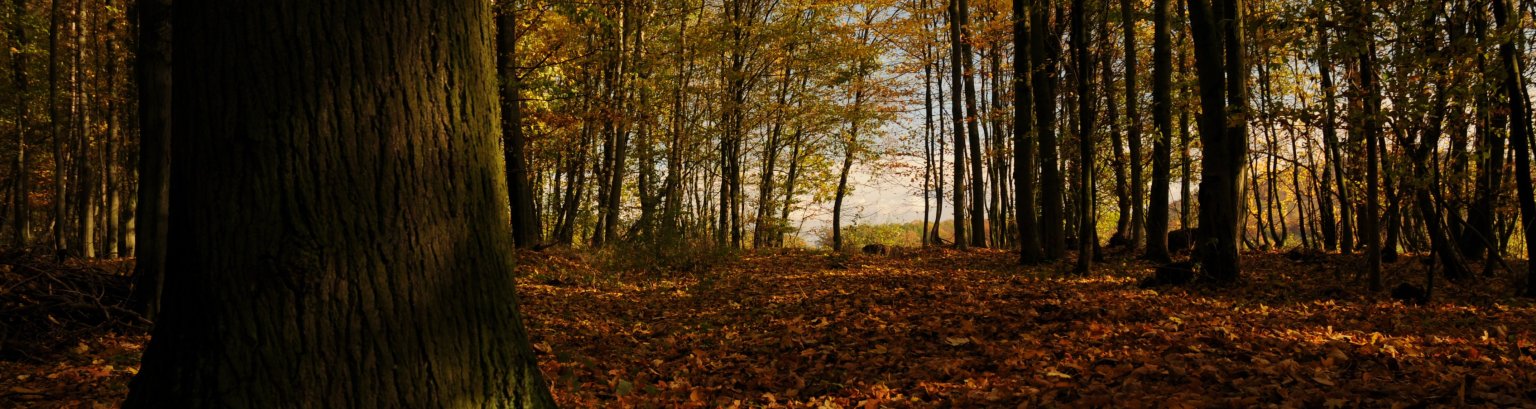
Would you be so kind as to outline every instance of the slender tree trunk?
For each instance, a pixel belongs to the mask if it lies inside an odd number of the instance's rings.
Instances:
[[[121,250],[121,227],[117,222],[121,209],[120,188],[118,183],[119,157],[120,146],[119,133],[123,117],[119,113],[120,106],[117,102],[118,95],[118,67],[117,52],[119,31],[116,17],[109,17],[106,36],[108,39],[106,45],[106,91],[109,96],[106,100],[106,116],[107,131],[103,142],[104,152],[101,169],[104,174],[104,197],[106,201],[104,220],[105,254],[107,258],[115,259],[126,255]]]
[[[1053,2],[1045,0],[1032,0],[1030,44],[1032,93],[1034,99],[1035,133],[1040,145],[1041,223],[1041,237],[1044,256],[1042,261],[1057,260],[1064,256],[1066,245],[1065,239],[1062,177],[1058,163],[1058,151],[1056,113],[1057,62],[1060,51],[1058,41],[1050,20]]]
[[[1180,197],[1180,229],[1192,229],[1193,205],[1196,199],[1192,192],[1192,178],[1193,174],[1191,152],[1192,136],[1190,130],[1190,119],[1192,108],[1180,109],[1179,121],[1181,170]],[[1189,78],[1188,48],[1189,38],[1186,30],[1180,30],[1180,37],[1178,70],[1180,78]],[[1180,94],[1180,101],[1189,101],[1191,92],[1188,80],[1181,81]],[[1185,2],[1180,2],[1180,9],[1184,9]]]
[[[954,128],[954,151],[953,224],[955,247],[962,250],[968,248],[971,242],[966,235],[966,193],[964,188],[966,181],[966,117],[963,97],[964,93],[964,76],[969,76],[962,71],[967,64],[964,61],[969,59],[962,34],[962,22],[959,10],[964,7],[960,0],[949,0],[948,11],[951,42],[951,112]],[[980,234],[978,230],[972,234]]]
[[[1369,287],[1372,292],[1380,291],[1382,287],[1381,276],[1382,247],[1379,223],[1380,219],[1379,178],[1381,139],[1378,135],[1377,120],[1380,114],[1379,95],[1376,87],[1374,75],[1374,47],[1371,38],[1371,15],[1370,0],[1358,0],[1356,16],[1362,23],[1357,34],[1362,45],[1358,55],[1359,72],[1357,78],[1364,105],[1361,122],[1363,138],[1366,142],[1366,189],[1367,212],[1361,227],[1366,239]]]
[[[1336,92],[1332,78],[1332,52],[1329,48],[1330,37],[1324,29],[1318,30],[1319,40],[1318,59],[1320,80],[1324,96],[1323,135],[1326,153],[1334,176],[1334,192],[1338,198],[1339,208],[1338,249],[1346,255],[1354,250],[1354,235],[1352,208],[1347,183],[1348,173],[1344,172],[1344,161],[1341,144],[1337,136],[1335,97]],[[1332,225],[1325,220],[1325,225]]]
[[[25,52],[30,46],[27,29],[23,22],[27,14],[26,0],[13,0],[13,19],[12,34],[16,47],[11,49],[13,76],[16,88],[15,94],[17,134],[15,154],[13,158],[12,169],[15,183],[12,187],[12,230],[10,234],[13,246],[24,250],[31,244],[30,175],[30,163],[27,156],[28,138],[30,123],[30,85],[26,70],[29,66],[29,55]]]
[[[1081,183],[1078,198],[1079,226],[1078,231],[1079,251],[1074,274],[1085,275],[1091,272],[1092,262],[1096,241],[1094,234],[1097,226],[1093,185],[1093,121],[1096,114],[1091,93],[1093,76],[1091,72],[1093,66],[1086,23],[1087,13],[1084,0],[1072,0],[1072,45],[1077,73],[1075,83],[1077,91],[1078,113],[1077,135],[1078,139],[1078,177]]]
[[[921,242],[925,248],[933,244],[933,236],[929,234],[931,225],[937,225],[939,217],[935,216],[932,224],[929,219],[932,209],[932,205],[928,198],[934,187],[935,168],[933,146],[934,140],[933,83],[934,53],[932,43],[924,43],[923,58],[928,62],[924,64],[924,132],[923,144],[924,148],[923,199],[924,210]],[[929,32],[932,28],[926,21],[923,27],[925,32]],[[925,9],[931,6],[926,0],[921,5]]]
[[[944,192],[945,182],[945,161],[944,157],[945,143],[948,139],[946,131],[947,127],[936,120],[935,151],[935,178],[934,195],[935,209],[934,224],[932,228],[930,241],[942,246],[943,240],[940,234],[945,197]],[[945,94],[944,65],[942,60],[936,60],[935,64],[939,73],[935,79],[936,105],[936,118],[944,118],[946,114],[944,106]]]
[[[1381,163],[1377,165],[1383,169],[1379,171],[1381,176],[1381,186],[1386,203],[1385,216],[1386,227],[1384,234],[1385,238],[1381,246],[1381,253],[1382,261],[1388,263],[1396,263],[1398,255],[1398,250],[1401,240],[1402,223],[1401,216],[1401,204],[1398,194],[1401,189],[1394,177],[1399,173],[1397,164],[1386,147],[1386,135],[1381,130],[1380,121],[1376,125],[1378,157]],[[1380,113],[1380,97],[1376,96],[1377,101],[1373,103],[1378,107],[1373,111]],[[1373,80],[1373,84],[1379,84],[1379,80]],[[1393,130],[1398,133],[1402,130]],[[1377,93],[1379,95],[1379,85]]]
[[[1169,222],[1169,204],[1171,145],[1173,136],[1171,87],[1172,57],[1168,0],[1153,0],[1154,43],[1153,48],[1153,121],[1158,134],[1153,143],[1152,166],[1152,181],[1146,226],[1147,232],[1147,243],[1143,258],[1159,262],[1169,262],[1170,258],[1167,243],[1167,233]]]
[[[803,133],[798,127],[794,134],[791,150],[790,162],[786,177],[785,186],[785,197],[780,215],[780,220],[784,220],[787,223],[794,201],[795,191],[802,153],[803,140],[802,142]],[[788,233],[787,229],[779,232],[779,246],[783,245],[783,239]]]
[[[1329,251],[1340,249],[1348,253],[1352,243],[1350,239],[1350,220],[1343,182],[1342,160],[1337,156],[1339,152],[1338,145],[1335,100],[1335,90],[1332,78],[1332,68],[1325,12],[1320,11],[1318,18],[1316,56],[1321,86],[1323,110],[1320,126],[1323,137],[1324,155],[1328,163],[1324,165],[1317,199],[1322,219],[1320,223],[1325,249]],[[1338,196],[1342,216],[1336,219],[1333,206],[1333,196]],[[1332,185],[1334,178],[1340,179],[1338,185]]]
[[[1001,61],[1002,47],[1000,41],[994,43],[988,57],[991,69],[990,82],[990,98],[991,108],[986,116],[992,129],[988,139],[990,148],[986,156],[989,164],[988,173],[991,190],[989,194],[989,220],[988,229],[991,234],[990,241],[993,247],[1004,248],[1010,245],[1005,234],[1009,226],[1008,213],[1004,211],[1005,203],[1008,188],[1003,171],[1003,158],[1006,150],[1003,126],[1002,77]]]
[[[1507,37],[1498,47],[1503,68],[1504,92],[1508,96],[1510,142],[1514,148],[1515,177],[1521,220],[1528,260],[1536,253],[1530,243],[1536,243],[1536,199],[1531,180],[1531,111],[1522,73],[1515,37]],[[1493,0],[1493,9],[1496,23],[1501,31],[1512,32],[1519,29],[1519,12],[1511,13],[1512,6],[1505,0]],[[1527,287],[1522,295],[1536,298],[1536,263],[1527,263]]]
[[[501,125],[503,133],[503,157],[506,164],[508,189],[511,206],[511,230],[517,246],[521,248],[533,247],[543,239],[533,207],[533,194],[528,182],[527,160],[524,153],[525,140],[522,132],[520,81],[517,71],[516,47],[518,42],[516,19],[517,4],[513,2],[503,2],[496,18],[497,34],[497,63],[500,80],[500,101],[503,114]]]
[[[978,123],[981,119],[978,111],[973,52],[970,44],[973,38],[969,21],[969,8],[966,0],[955,0],[958,19],[958,24],[962,39],[960,43],[964,73],[963,80],[967,134],[969,140],[970,192],[970,245],[977,247],[986,247],[986,217],[985,204],[982,200],[985,196],[981,146]]]
[[[861,59],[854,70],[857,74],[852,84],[854,90],[852,111],[850,115],[849,133],[847,138],[843,142],[843,156],[838,179],[838,183],[835,193],[833,211],[833,250],[838,251],[844,251],[841,229],[842,206],[847,192],[849,174],[858,149],[860,145],[859,138],[864,115],[862,111],[865,100],[865,92],[863,87],[864,77],[869,71]],[[869,33],[867,28],[858,36],[862,46],[863,42],[867,40]]]
[[[65,182],[64,138],[62,126],[65,114],[59,101],[59,63],[58,58],[60,54],[59,37],[63,17],[59,5],[60,1],[52,0],[50,10],[49,57],[48,66],[49,77],[48,96],[50,127],[50,138],[52,142],[54,171],[53,176],[53,224],[52,229],[54,253],[62,258],[67,251],[66,230],[68,223],[66,211]]]
[[[1124,148],[1124,141],[1121,133],[1118,106],[1115,102],[1114,78],[1111,66],[1110,41],[1106,40],[1103,51],[1104,57],[1099,63],[1103,85],[1102,90],[1105,101],[1105,121],[1108,127],[1108,135],[1111,143],[1110,164],[1115,179],[1114,192],[1117,214],[1114,236],[1125,240],[1130,235],[1132,206],[1130,196],[1130,188],[1128,179],[1127,154]],[[1106,3],[1104,11],[1106,15],[1100,27],[1108,38],[1108,4]]]
[[[1013,78],[1015,122],[1013,132],[1014,164],[1015,216],[1018,221],[1018,237],[1022,264],[1029,265],[1041,262],[1044,258],[1041,246],[1040,228],[1036,217],[1034,141],[1029,133],[1035,129],[1032,114],[1034,101],[1029,74],[1033,65],[1030,37],[1037,28],[1030,25],[1026,0],[1012,0],[1013,22],[1013,41],[1015,48],[1013,60],[1015,71]]]
[[[1501,200],[1504,179],[1503,170],[1506,166],[1505,159],[1505,142],[1502,134],[1506,131],[1506,114],[1496,105],[1506,97],[1504,90],[1505,86],[1497,79],[1504,75],[1502,65],[1495,63],[1499,68],[1490,67],[1482,53],[1477,54],[1477,65],[1488,90],[1478,97],[1478,140],[1477,155],[1479,159],[1477,178],[1475,184],[1475,195],[1462,241],[1466,255],[1470,258],[1487,258],[1486,266],[1492,266],[1500,251],[1496,221],[1498,204]],[[1487,41],[1487,24],[1485,11],[1481,9],[1472,13],[1472,24],[1477,43],[1481,44]]]
[[[1425,177],[1413,178],[1415,205],[1419,212],[1430,240],[1431,249],[1438,258],[1447,278],[1454,280],[1466,279],[1470,275],[1464,263],[1459,249],[1452,240],[1442,223],[1443,219],[1432,197],[1432,181],[1426,176],[1430,174],[1430,156],[1441,136],[1441,124],[1447,111],[1446,96],[1444,87],[1437,85],[1434,93],[1436,101],[1421,140],[1416,142],[1410,141],[1403,146],[1412,153],[1414,174]],[[1440,69],[1449,68],[1440,65]]]
[[[763,159],[759,180],[758,189],[759,204],[756,211],[754,222],[753,247],[764,247],[769,237],[768,228],[771,223],[768,219],[770,209],[774,207],[772,203],[775,171],[781,146],[785,106],[791,75],[790,65],[786,63],[784,68],[776,98],[773,123],[764,144]],[[788,52],[793,53],[793,44]]]
[[[842,207],[847,190],[848,176],[852,165],[854,154],[854,141],[848,141],[844,143],[845,152],[843,156],[838,178],[838,184],[835,193],[832,220],[833,228],[832,245],[832,249],[839,252],[844,251],[841,221],[842,221]],[[856,123],[853,127],[857,128]]]
[[[1142,177],[1143,171],[1141,125],[1141,118],[1138,108],[1140,93],[1137,82],[1139,74],[1135,29],[1136,17],[1130,0],[1120,0],[1124,36],[1125,58],[1126,117],[1127,121],[1126,130],[1127,146],[1129,150],[1131,213],[1130,249],[1134,250],[1141,245],[1143,228],[1147,225],[1144,213],[1145,205],[1145,182]]]

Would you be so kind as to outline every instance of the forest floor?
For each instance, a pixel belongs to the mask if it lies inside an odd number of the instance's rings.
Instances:
[[[618,406],[1007,407],[1064,406],[1099,407],[1247,407],[1270,403],[1283,407],[1370,407],[1460,405],[1536,408],[1536,310],[1528,300],[1511,299],[1510,283],[1494,278],[1475,286],[1442,286],[1432,303],[1417,307],[1361,291],[1352,256],[1329,256],[1298,262],[1277,254],[1248,255],[1244,260],[1248,277],[1238,287],[1139,289],[1137,280],[1150,274],[1152,265],[1131,261],[1110,262],[1086,278],[1066,277],[1067,264],[1024,269],[1016,266],[1013,253],[985,250],[966,252],[931,250],[884,256],[833,257],[797,252],[780,255],[757,254],[698,273],[623,276],[560,275],[564,260],[549,256],[528,265],[531,278],[522,291],[524,307],[545,373],[564,407]],[[1403,258],[1388,282],[1422,280],[1423,264]]]
[[[1150,263],[1111,260],[1086,277],[1066,276],[1068,264],[1019,268],[1012,253],[997,251],[908,250],[887,256],[835,256],[801,251],[748,253],[740,258],[686,271],[618,270],[603,267],[602,256],[554,249],[520,255],[521,305],[543,370],[562,407],[1157,407],[1421,407],[1430,406],[1536,407],[1536,305],[1514,297],[1508,272],[1470,284],[1438,286],[1432,302],[1416,307],[1361,290],[1356,256],[1326,256],[1296,261],[1277,253],[1245,256],[1245,279],[1235,287],[1137,287],[1137,280],[1152,273]],[[141,326],[97,326],[67,333],[50,351],[0,357],[0,407],[116,407],[125,393],[146,337]],[[1387,283],[1421,282],[1425,266],[1408,257],[1390,267]],[[13,289],[0,284],[0,298]]]

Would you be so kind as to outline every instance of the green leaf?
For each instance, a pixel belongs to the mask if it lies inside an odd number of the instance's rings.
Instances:
[[[617,384],[615,388],[615,395],[620,396],[624,396],[629,394],[633,391],[634,387],[632,383],[626,380],[620,379]]]

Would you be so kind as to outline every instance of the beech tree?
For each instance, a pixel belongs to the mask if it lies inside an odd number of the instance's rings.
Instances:
[[[180,62],[196,68],[177,76],[170,210],[164,305],[125,408],[196,407],[553,407],[517,312],[510,237],[509,226],[507,191],[499,138],[491,4],[481,1],[293,1],[262,3],[182,3],[174,12]]]

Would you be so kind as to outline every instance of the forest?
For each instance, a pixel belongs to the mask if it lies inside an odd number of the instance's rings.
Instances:
[[[204,2],[161,0],[4,0],[0,16],[0,408],[729,407],[1501,407],[1536,407],[1536,189],[1533,185],[1536,0],[295,0]]]

